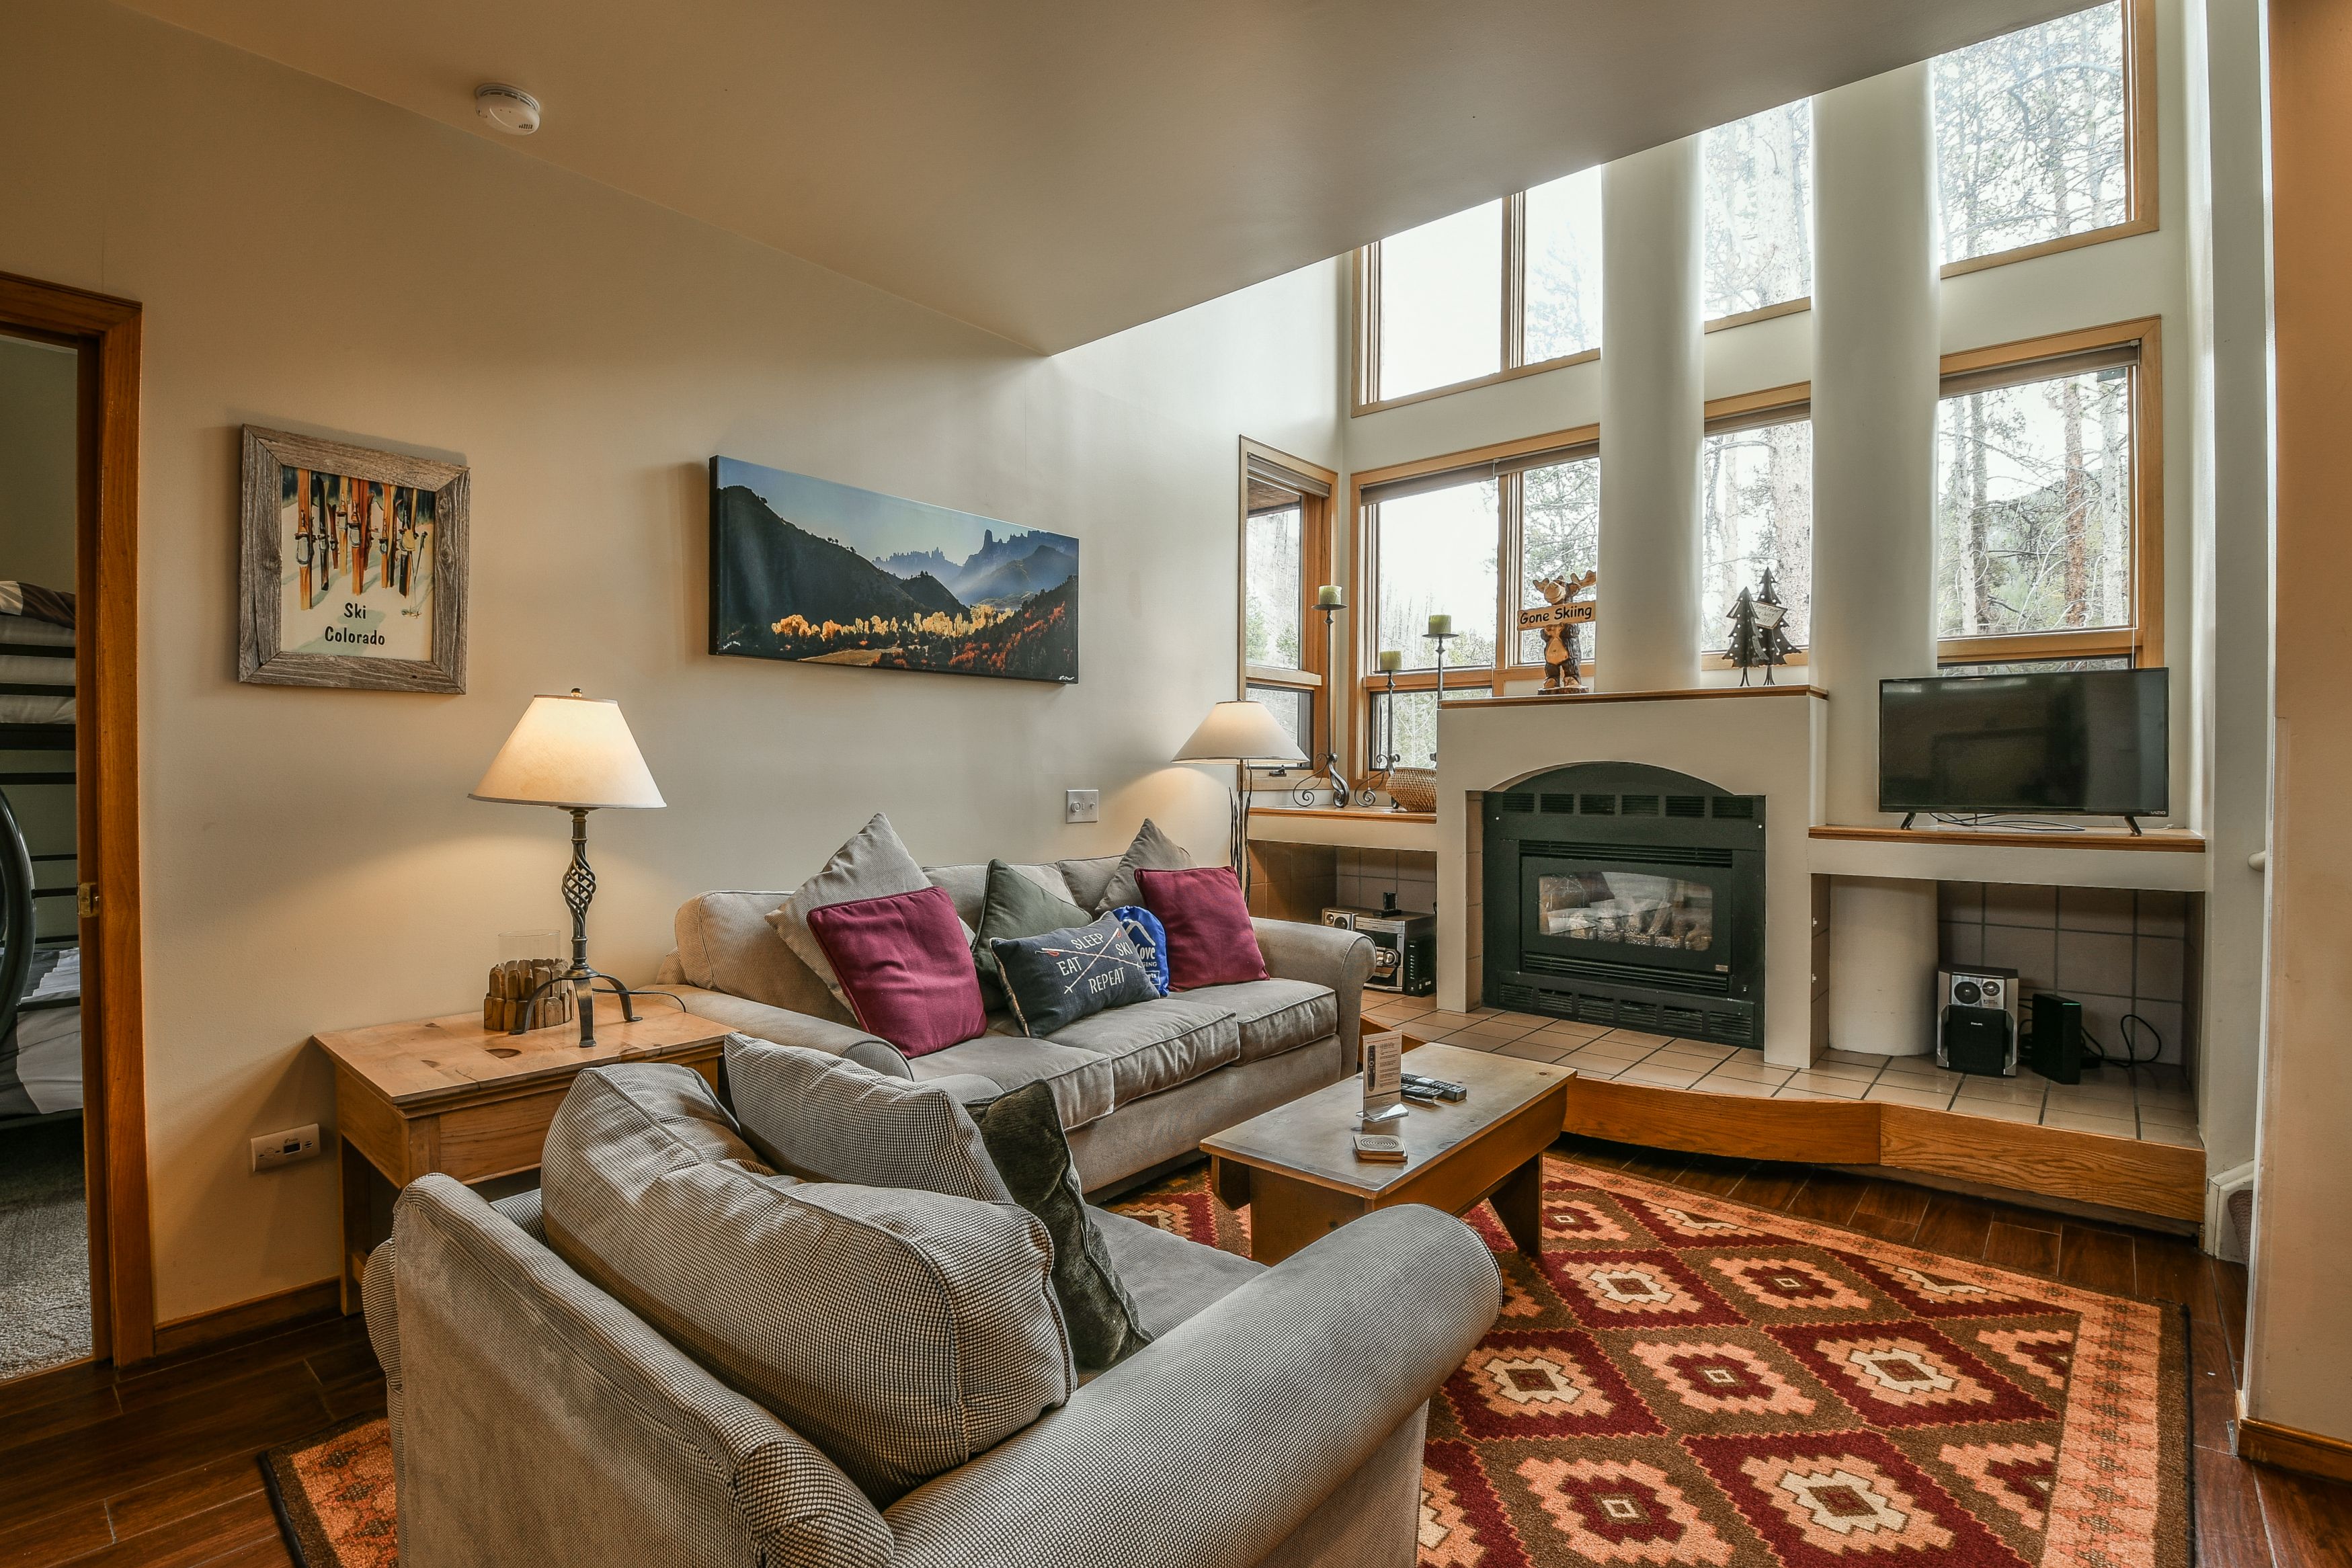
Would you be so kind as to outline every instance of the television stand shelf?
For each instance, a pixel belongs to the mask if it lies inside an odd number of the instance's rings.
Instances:
[[[1934,829],[1915,829],[1862,826],[1814,826],[1809,835],[1817,840],[1982,845],[2061,849],[2116,849],[2202,853],[2207,846],[2202,835],[2189,830],[2170,829],[2142,831],[2086,830],[2082,831],[2022,831],[2013,829],[1948,827]]]
[[[2183,829],[2152,829],[2138,836],[2116,830],[2057,832],[1949,827],[1906,831],[1892,826],[1825,825],[1809,829],[1808,869],[1812,874],[1951,881],[1973,881],[2193,892],[2205,890],[2207,842],[2201,834]]]

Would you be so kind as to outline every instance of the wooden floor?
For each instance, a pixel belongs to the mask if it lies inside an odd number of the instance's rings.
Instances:
[[[37,1568],[69,1563],[90,1568],[254,1568],[288,1563],[255,1459],[261,1450],[383,1405],[382,1379],[358,1319],[331,1321],[120,1375],[109,1368],[79,1368],[0,1388],[0,1568]],[[1566,1138],[1558,1147],[1575,1158],[1789,1214],[2085,1286],[2185,1303],[2193,1321],[2200,1563],[2203,1568],[2309,1568],[2352,1563],[2352,1490],[2236,1460],[2230,1451],[2234,1385],[2243,1352],[2244,1270],[2211,1260],[2178,1238],[2088,1224],[2035,1210],[1811,1168],[1676,1155]]]

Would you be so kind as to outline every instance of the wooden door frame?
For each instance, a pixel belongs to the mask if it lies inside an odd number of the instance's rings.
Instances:
[[[76,785],[79,880],[96,897],[82,904],[85,1169],[89,1224],[95,1357],[129,1364],[154,1354],[153,1278],[145,1117],[138,794],[137,616],[137,513],[142,307],[134,302],[0,273],[0,325],[78,348],[79,401],[77,500]]]

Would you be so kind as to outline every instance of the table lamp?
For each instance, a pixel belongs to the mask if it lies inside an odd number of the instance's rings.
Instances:
[[[1253,700],[1234,700],[1218,703],[1174,756],[1174,761],[1230,763],[1235,768],[1236,788],[1229,836],[1229,852],[1245,901],[1250,881],[1247,854],[1250,791],[1247,771],[1251,766],[1307,761],[1306,755],[1264,705]]]
[[[617,980],[593,968],[587,962],[586,919],[596,882],[586,856],[586,817],[592,810],[659,808],[666,805],[616,703],[607,699],[588,699],[575,687],[568,695],[537,695],[469,796],[474,800],[548,806],[571,811],[572,856],[561,885],[572,917],[572,956],[570,967],[534,991],[518,1015],[513,1032],[521,1033],[535,1019],[540,997],[555,985],[571,984],[579,991],[580,1046],[594,1045],[593,1002],[596,981],[604,980],[619,998],[625,1020],[635,1021],[631,992]]]

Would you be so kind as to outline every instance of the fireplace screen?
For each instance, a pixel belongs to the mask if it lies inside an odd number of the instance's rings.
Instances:
[[[1656,874],[1612,871],[1544,875],[1539,878],[1540,934],[1566,939],[1707,952],[1713,947],[1714,891],[1707,883]]]

